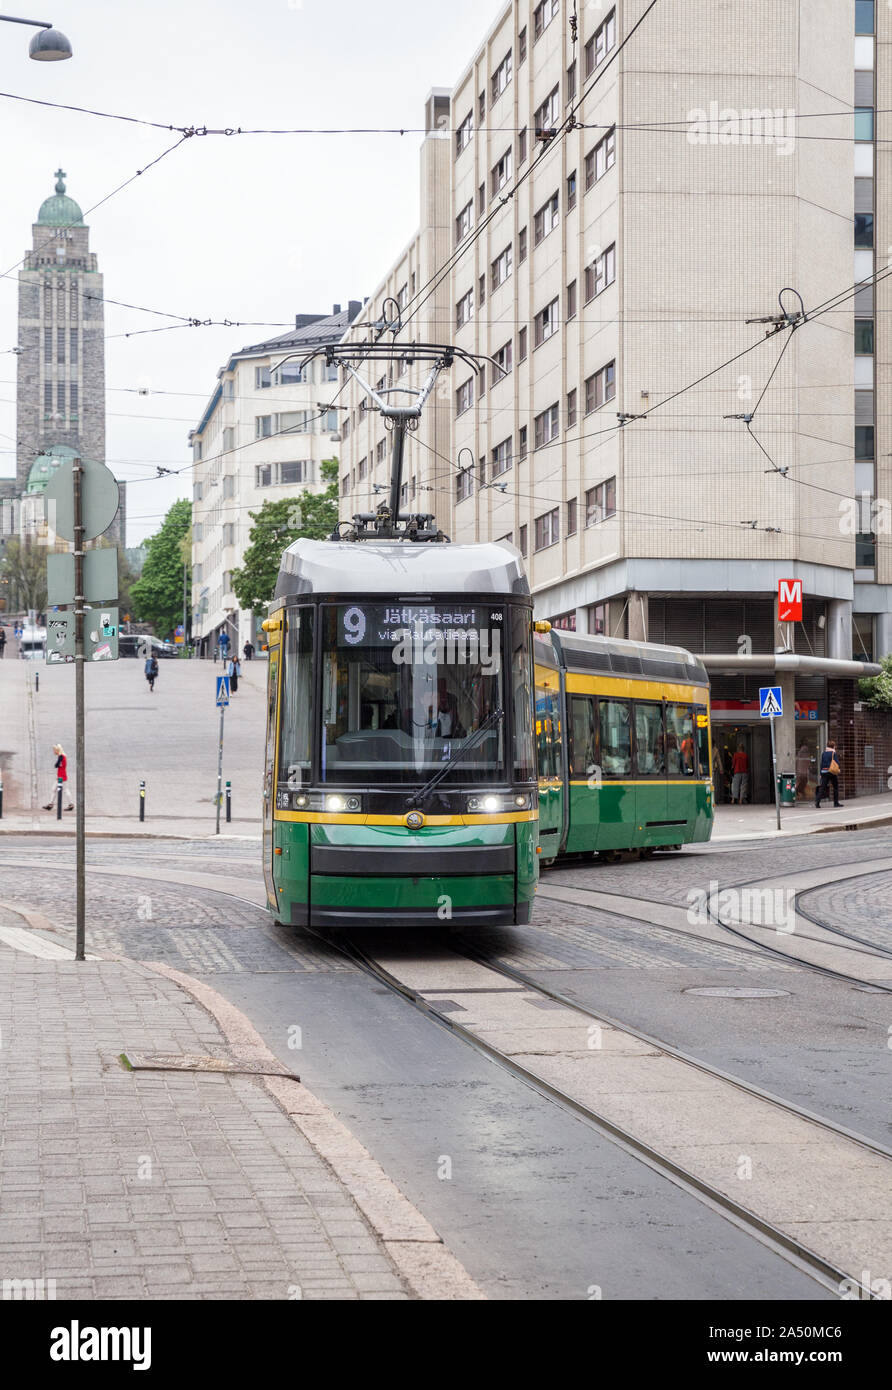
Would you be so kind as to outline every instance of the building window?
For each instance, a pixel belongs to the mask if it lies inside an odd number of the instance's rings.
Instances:
[[[255,367],[255,389],[262,389],[271,387],[271,369],[268,367]]]
[[[223,545],[228,546],[234,544],[235,540],[235,525],[232,523],[224,523],[222,528],[223,536]]]
[[[539,346],[558,331],[559,325],[559,299],[555,298],[542,310],[536,314],[534,322],[534,335],[535,347]]]
[[[235,383],[234,379],[230,378],[224,381],[223,386],[223,399],[230,401],[235,399]]]
[[[856,569],[874,569],[876,564],[876,536],[871,533],[857,533],[855,540],[855,563]]]
[[[534,420],[534,448],[539,449],[557,439],[559,431],[559,407],[556,403],[537,415]]]
[[[527,533],[528,529],[526,523],[519,528],[519,543],[518,547],[522,556],[525,558],[527,555]]]
[[[473,473],[474,471],[472,467],[465,467],[460,470],[456,478],[456,503],[461,502],[471,496],[473,492]]]
[[[478,209],[478,219],[484,215],[486,204],[486,187],[485,182],[480,184],[478,191],[477,203]]]
[[[492,262],[491,271],[491,285],[493,292],[510,277],[512,270],[512,249],[510,245]]]
[[[197,502],[203,500],[203,482],[193,482],[193,500]]]
[[[52,362],[52,330],[49,328],[44,328],[44,360],[47,364]]]
[[[615,362],[610,362],[586,379],[585,384],[585,413],[588,414],[597,409],[605,403],[615,398]]]
[[[559,10],[559,0],[541,0],[533,12],[533,28],[534,42],[538,40],[557,14]]]
[[[525,260],[527,255],[527,227],[522,227],[518,233],[518,264],[522,264]]]
[[[518,134],[517,149],[517,161],[519,166],[525,162],[527,155],[527,131],[524,127]]]
[[[288,385],[307,384],[311,379],[311,363],[303,367],[297,361],[283,362],[275,371],[275,385]],[[261,388],[270,385],[270,379],[257,382]],[[269,379],[269,369],[263,368],[258,371],[267,373]]]
[[[272,469],[272,465],[268,464],[255,466],[255,487],[266,487],[271,485],[273,480]]]
[[[859,247],[872,247],[874,243],[874,213],[854,213],[854,246]]]
[[[386,456],[386,450],[387,446],[385,438],[376,443],[376,451],[375,458],[376,464],[384,461]]]
[[[78,329],[71,329],[69,332],[69,361],[72,366],[78,363],[79,348],[78,335]]]
[[[551,626],[558,630],[576,632],[576,610],[571,610],[551,618]]]
[[[234,448],[235,440],[235,428],[228,427],[223,429],[223,452],[230,452]]]
[[[527,330],[525,326],[519,329],[518,338],[518,361],[521,362],[525,360],[527,355]]]
[[[199,522],[195,522],[193,525],[193,540],[199,542],[203,541],[203,523]]]
[[[616,514],[616,479],[613,477],[588,490],[585,495],[586,514],[585,523],[587,527],[597,524]]]
[[[559,539],[559,508],[556,507],[534,519],[534,550],[539,551],[557,543]]]
[[[565,103],[569,104],[575,99],[576,93],[576,64],[574,60],[567,69],[565,87]]]
[[[66,331],[60,327],[57,331],[57,364],[64,364],[65,360]]]
[[[493,478],[509,470],[512,465],[512,442],[510,438],[505,440],[492,450],[491,461],[491,473]]]
[[[469,111],[456,130],[456,155],[460,154],[467,146],[471,141],[473,133],[473,113]]]
[[[512,55],[510,49],[494,72],[491,80],[492,102],[495,103],[500,96],[506,89],[512,78]]]
[[[855,319],[855,340],[854,347],[856,355],[874,355],[874,321],[870,319]]]
[[[456,390],[456,416],[461,415],[473,405],[474,392],[473,383],[473,378],[470,378]]]
[[[585,157],[585,186],[586,192],[615,164],[616,131],[613,127],[593,148]]]
[[[520,428],[518,438],[518,461],[523,461],[527,456],[527,427],[525,426]]]
[[[575,170],[566,178],[566,207],[568,212],[572,210],[576,205],[577,185],[576,171]]]
[[[485,365],[481,365],[478,377],[478,399],[481,399],[485,395],[486,387],[486,370]]]
[[[263,416],[255,417],[255,438],[264,438],[269,437],[272,433],[272,415],[265,415]]]
[[[586,44],[584,50],[584,71],[586,80],[603,61],[611,49],[615,46],[616,34],[615,11],[611,11],[592,37]]]
[[[486,300],[486,275],[482,274],[479,278],[478,285],[478,306],[482,307]]]
[[[574,388],[567,393],[566,402],[566,426],[568,429],[574,427],[577,421],[577,390]]]
[[[572,319],[576,314],[576,301],[577,297],[576,290],[576,280],[569,283],[566,290],[566,316],[567,320]]]
[[[460,243],[471,229],[473,220],[473,206],[472,201],[469,201],[456,217],[456,244]]]
[[[478,98],[478,125],[482,128],[484,124],[486,115],[486,98],[485,91],[480,91]]]
[[[525,61],[527,54],[527,30],[525,25],[520,31],[518,37],[518,66]]]
[[[513,160],[511,147],[509,147],[493,168],[491,172],[491,193],[494,197],[510,180],[513,168]]]
[[[351,476],[349,472],[346,472],[341,479],[341,492],[344,497],[350,493],[351,485]]]
[[[855,426],[855,458],[859,460],[873,460],[875,447],[874,438],[875,427],[871,425]]]
[[[311,460],[283,461],[279,467],[279,483],[284,484],[295,484],[313,481],[313,464]]]
[[[607,629],[607,604],[598,604],[589,606],[587,613],[588,635],[606,635]]]
[[[512,371],[513,345],[510,339],[505,345],[493,354],[493,357],[498,369],[498,375],[494,375],[493,384],[494,386]]]
[[[78,382],[69,382],[69,415],[76,416],[78,412]]]
[[[368,471],[368,459],[365,455],[359,462],[357,468],[359,482],[363,480],[367,477]]]
[[[859,35],[872,35],[875,31],[875,7],[874,0],[856,0],[855,9],[855,33]]]
[[[611,245],[585,269],[585,299],[586,303],[598,295],[615,280],[615,245]]]
[[[555,86],[541,105],[535,111],[533,121],[537,138],[541,138],[545,134],[553,131],[556,127],[560,118],[560,109],[559,86]]]
[[[577,498],[572,498],[567,501],[566,506],[567,512],[566,533],[568,537],[577,533],[578,515]],[[573,630],[575,630],[575,611],[573,617]]]
[[[194,440],[192,444],[193,462],[201,461],[203,456],[203,446],[201,440]]]
[[[870,107],[855,108],[854,117],[854,138],[856,142],[871,142],[874,137],[874,109]]]
[[[456,327],[460,329],[470,320],[473,314],[473,290],[468,290],[459,300],[456,305]]]
[[[404,310],[407,306],[409,293],[408,284],[404,284],[398,291],[397,300],[400,310]]]
[[[544,238],[558,225],[559,217],[559,199],[556,191],[535,215],[534,220],[534,245],[539,245]]]
[[[235,493],[235,479],[234,475],[224,475],[222,481],[222,497],[225,499],[231,499]]]

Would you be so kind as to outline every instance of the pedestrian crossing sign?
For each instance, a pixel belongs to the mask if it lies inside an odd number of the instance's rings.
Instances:
[[[760,687],[759,694],[760,714],[762,718],[781,717],[783,713],[782,691],[780,686]]]
[[[224,707],[229,705],[230,695],[230,678],[227,676],[218,676],[216,679],[216,705],[219,707]]]

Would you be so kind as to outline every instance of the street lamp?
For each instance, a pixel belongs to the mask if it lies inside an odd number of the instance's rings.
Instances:
[[[34,36],[29,46],[29,56],[36,61],[56,61],[69,59],[73,56],[70,42],[64,34],[52,27],[50,23],[42,21],[36,21],[4,15],[0,15],[0,21],[23,24],[38,28],[41,32]]]

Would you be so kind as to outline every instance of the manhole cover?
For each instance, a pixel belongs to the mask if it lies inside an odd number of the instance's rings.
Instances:
[[[709,997],[746,999],[759,998],[772,998],[786,996],[789,992],[784,990],[768,988],[724,986],[720,987],[695,987],[684,990],[683,993]]]

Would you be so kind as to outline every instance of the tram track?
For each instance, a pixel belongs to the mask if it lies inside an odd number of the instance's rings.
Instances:
[[[354,937],[311,930],[309,934],[344,954],[358,969],[495,1064],[635,1157],[809,1275],[826,1290],[837,1295],[844,1282],[857,1285],[864,1298],[876,1297],[860,1280],[853,1265],[851,1271],[732,1197],[728,1192],[646,1140],[629,1125],[622,1124],[487,1040],[425,996],[432,992],[415,988],[371,955]],[[885,1163],[892,1158],[892,1149],[784,1100],[623,1023],[591,1009],[512,968],[493,963],[476,951],[456,950],[454,944],[450,948],[454,957],[480,966],[522,992],[559,1004],[582,1018],[629,1035],[676,1062],[800,1122],[807,1123]],[[464,990],[465,995],[486,991]]]

